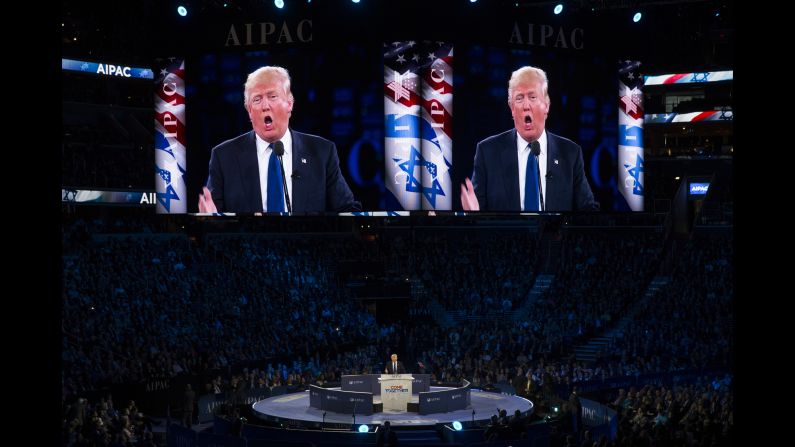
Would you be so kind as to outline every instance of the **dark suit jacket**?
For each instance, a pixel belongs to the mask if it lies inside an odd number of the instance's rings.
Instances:
[[[519,184],[516,129],[512,129],[481,141],[477,146],[472,181],[481,211],[521,211]],[[545,200],[545,211],[555,212],[566,211],[590,211],[599,209],[599,205],[595,201],[590,187],[585,176],[582,152],[580,146],[570,140],[547,132],[547,170]],[[558,164],[553,163],[558,159]]]
[[[403,362],[398,361],[397,364],[397,370],[393,370],[393,365],[391,361],[389,361],[386,366],[385,369],[387,372],[387,374],[404,374],[407,372],[406,371],[402,363]]]
[[[361,211],[361,204],[356,201],[341,172],[335,143],[320,137],[290,130],[292,138],[292,150],[293,170],[291,203],[293,212],[336,212]],[[263,211],[256,147],[256,137],[253,130],[240,136],[224,142],[213,148],[210,161],[207,185],[211,192],[213,200],[219,212],[251,213]]]

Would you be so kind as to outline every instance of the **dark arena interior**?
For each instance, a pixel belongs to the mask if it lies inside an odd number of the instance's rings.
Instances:
[[[399,0],[243,0],[93,1],[63,0],[60,21],[62,70],[60,427],[55,430],[62,446],[317,446],[476,446],[481,447],[730,446],[735,442],[734,181],[734,3],[728,0]],[[538,77],[511,79],[525,66],[542,68],[548,82]],[[286,68],[289,84],[276,70],[256,79],[247,75],[266,65]],[[511,136],[504,152],[496,143],[498,134]]]

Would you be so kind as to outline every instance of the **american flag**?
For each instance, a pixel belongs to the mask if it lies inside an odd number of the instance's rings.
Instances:
[[[157,201],[157,213],[186,213],[187,209],[185,176],[186,170],[185,101],[184,59],[169,58],[158,61],[158,74],[155,80],[155,187]]]
[[[435,209],[450,210],[452,205],[452,183],[449,171],[452,164],[452,69],[453,46],[442,42],[424,42],[407,41],[384,43],[385,164],[387,188],[392,196],[387,207],[405,210]]]

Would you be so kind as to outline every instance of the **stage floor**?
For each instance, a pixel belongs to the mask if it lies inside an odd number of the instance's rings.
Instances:
[[[388,420],[394,426],[411,426],[434,425],[440,423],[448,423],[456,420],[461,422],[472,421],[472,411],[475,410],[474,421],[488,421],[492,415],[497,414],[498,409],[505,409],[510,417],[518,409],[524,414],[531,413],[534,407],[533,402],[521,397],[472,389],[471,394],[471,404],[469,408],[448,413],[438,413],[423,415],[417,413],[401,412],[388,410],[368,416],[364,415],[356,415],[356,424],[380,424]],[[323,421],[323,411],[309,406],[309,391],[277,396],[259,401],[252,405],[254,413],[263,419],[284,422],[294,421],[298,422],[319,423]],[[326,413],[325,422],[331,424],[350,424],[354,422],[351,414],[334,413],[330,411]],[[446,387],[430,387],[432,391],[451,389]],[[418,397],[413,396],[412,401],[418,403]],[[380,396],[376,396],[373,401],[379,401]]]

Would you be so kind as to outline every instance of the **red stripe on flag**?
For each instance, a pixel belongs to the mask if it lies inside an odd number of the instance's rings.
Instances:
[[[692,122],[699,121],[703,120],[719,112],[715,111],[704,111],[693,117]]]
[[[185,127],[183,123],[176,118],[177,117],[169,112],[165,112],[163,113],[155,113],[157,122],[162,126],[167,134],[171,134],[176,133],[176,137],[179,143],[185,146]],[[166,114],[168,114],[168,126],[166,123]],[[173,136],[169,137],[173,139]]]
[[[680,79],[684,78],[688,74],[676,74],[664,80],[663,84],[670,84],[675,83]]]
[[[452,117],[437,99],[431,99],[429,100],[423,100],[423,107],[428,113],[432,124],[442,124],[442,129],[448,137],[452,138]],[[431,114],[432,110],[436,111],[438,114]],[[432,108],[432,107],[435,102],[436,107]],[[442,111],[442,114],[437,112]]]

